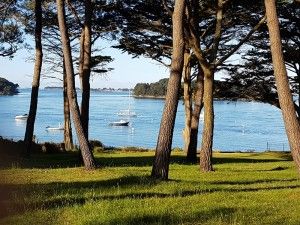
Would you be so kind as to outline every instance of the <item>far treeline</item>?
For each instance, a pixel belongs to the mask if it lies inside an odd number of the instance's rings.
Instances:
[[[43,69],[47,71],[43,77],[52,78],[54,72],[63,85],[64,145],[66,150],[73,150],[72,123],[75,129],[85,169],[91,170],[97,167],[89,144],[90,78],[94,75],[108,74],[113,69],[107,66],[114,58],[100,54],[104,44],[111,40],[111,46],[136,57],[147,57],[167,67],[170,71],[169,80],[165,79],[153,84],[138,84],[135,89],[135,94],[165,95],[165,103],[158,136],[151,176],[156,179],[168,180],[174,126],[180,93],[183,97],[185,113],[184,144],[183,148],[186,153],[187,161],[195,162],[200,151],[200,171],[205,172],[213,171],[212,153],[214,134],[214,98],[247,99],[265,102],[276,106],[282,113],[291,152],[298,170],[300,171],[300,99],[300,4],[299,0],[283,1],[267,0],[254,2],[247,0],[168,0],[146,1],[135,0],[111,1],[77,1],[59,0],[53,1],[33,0],[2,0],[0,4],[0,57],[12,57],[17,50],[22,47],[22,43],[29,38],[34,42],[35,60],[33,71],[32,91],[24,142],[24,155],[30,157],[35,121],[37,115],[39,87]],[[204,110],[204,121],[201,139],[198,145],[199,116]],[[82,102],[78,103],[75,79],[76,74],[79,78]],[[222,82],[215,80],[217,74],[222,76]]]
[[[257,85],[252,85],[232,83],[226,80],[222,81],[217,79],[214,83],[214,90],[213,95],[215,99],[235,101],[236,100],[251,101],[255,101],[266,102],[266,98],[261,94],[265,92],[274,95],[274,98],[277,98],[276,94],[266,90],[266,87]],[[144,97],[149,98],[147,97],[160,98],[165,98],[167,90],[168,78],[164,78],[157,82],[151,83],[139,83],[134,86],[133,93],[134,97],[139,97],[143,98]],[[196,92],[196,82],[192,80],[191,87],[191,92],[194,99]],[[182,98],[184,94],[184,85],[182,82],[179,97]]]

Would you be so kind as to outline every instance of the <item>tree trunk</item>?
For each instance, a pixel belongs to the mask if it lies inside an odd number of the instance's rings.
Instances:
[[[192,113],[191,127],[190,140],[190,144],[187,153],[187,161],[192,162],[196,162],[197,160],[197,152],[198,136],[199,124],[200,114],[203,106],[203,102],[204,84],[203,72],[200,66],[199,65],[199,69],[196,82],[196,90],[194,98],[194,105]]]
[[[72,131],[70,113],[70,108],[67,93],[67,80],[65,68],[65,65],[63,65],[63,90],[64,108],[64,140],[65,150],[72,150],[73,148],[73,142]]]
[[[31,150],[31,146],[33,137],[34,127],[36,116],[38,101],[38,95],[39,89],[40,79],[42,64],[42,59],[43,57],[41,36],[42,34],[42,5],[41,0],[35,0],[35,17],[36,21],[35,32],[35,60],[33,80],[32,84],[31,99],[28,120],[27,118],[26,130],[24,140],[26,150],[25,154],[29,157]]]
[[[270,43],[274,72],[276,83],[279,101],[285,125],[285,127],[289,143],[293,158],[297,167],[299,173],[300,171],[300,126],[297,118],[291,93],[285,65],[283,57],[281,41],[278,18],[277,16],[275,0],[265,0],[266,13],[267,17],[267,24],[269,32]]]
[[[78,67],[79,78],[81,90],[83,89],[82,76],[83,78],[83,67],[84,53],[83,55],[84,51],[84,43],[85,33],[85,29],[83,28],[81,32],[80,40],[79,44],[80,48],[79,61],[79,69]]]
[[[214,119],[213,97],[213,90],[214,74],[211,70],[207,69],[209,70],[204,71],[204,123],[202,137],[202,144],[200,154],[200,169],[204,172],[213,171],[212,162],[212,151],[213,141]]]
[[[184,85],[183,83],[184,89],[184,99],[185,119],[185,127],[183,131],[184,147],[184,152],[187,152],[190,145],[191,125],[192,110],[191,81],[191,76],[190,57],[190,53],[185,51],[184,56],[183,76]]]
[[[297,118],[299,123],[300,123],[300,73],[299,69],[296,73],[298,85],[298,91],[297,89],[298,93],[297,92],[298,96],[298,106],[296,102],[294,104],[295,110],[297,114]]]
[[[76,93],[75,84],[73,65],[71,51],[70,43],[67,26],[66,27],[65,13],[65,9],[64,0],[57,0],[57,8],[59,27],[61,35],[64,59],[67,77],[67,93],[69,101],[70,107],[71,112],[79,143],[83,159],[84,165],[86,169],[95,169],[95,161],[92,153],[89,147],[88,141],[85,136],[84,132],[80,118],[79,108],[78,106]]]
[[[90,92],[90,77],[91,47],[91,27],[92,7],[91,0],[85,0],[85,22],[84,27],[83,48],[82,53],[83,59],[81,59],[82,65],[82,73],[81,77],[82,81],[82,92],[81,111],[81,115],[80,113],[82,124],[86,138],[88,139],[89,118],[89,114]]]
[[[213,133],[214,129],[214,119],[213,96],[214,71],[214,66],[217,60],[218,51],[222,33],[223,8],[224,0],[217,0],[216,19],[216,24],[213,43],[212,48],[212,52],[209,58],[210,66],[208,67],[202,64],[202,67],[204,71],[204,123],[202,137],[202,142],[200,154],[200,171],[206,172],[213,171],[212,160]]]
[[[176,0],[173,14],[172,18],[173,28],[173,52],[171,65],[170,78],[168,84],[164,109],[162,117],[158,139],[156,148],[155,157],[152,169],[152,173],[151,176],[155,178],[166,180],[168,179],[169,164],[173,134],[174,126],[176,115],[178,103],[179,92],[181,84],[182,71],[183,65],[184,44],[183,33],[183,21],[185,5],[185,0]]]

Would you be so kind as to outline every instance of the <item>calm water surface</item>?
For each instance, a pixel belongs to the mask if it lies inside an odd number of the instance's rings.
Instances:
[[[164,100],[149,99],[134,99],[124,92],[98,92],[94,91],[91,93],[90,114],[90,139],[96,139],[100,140],[107,146],[135,146],[149,148],[155,148],[160,122],[162,112],[164,104]],[[266,104],[251,102],[241,102],[215,101],[215,120],[214,149],[223,150],[239,150],[246,151],[250,150],[263,151],[270,149],[273,150],[288,150],[288,145],[281,114],[277,108]],[[41,90],[39,96],[39,103],[35,128],[35,134],[39,142],[48,141],[60,142],[63,141],[63,131],[49,132],[46,131],[46,126],[58,126],[58,124],[63,122],[63,109],[62,92],[59,90]],[[21,93],[14,96],[0,96],[0,136],[11,138],[17,140],[23,139],[25,131],[26,125],[25,121],[18,121],[13,118],[17,115],[27,113],[30,102],[30,89],[20,89]],[[184,127],[184,112],[182,100],[179,105],[174,133],[173,143],[173,147],[182,147],[183,143],[182,138],[182,130]],[[121,119],[116,113],[123,109],[127,109],[129,104],[136,113],[138,117],[130,118],[130,127],[117,127],[109,126],[109,123]],[[201,120],[200,130],[202,130],[203,121]],[[199,134],[199,141],[201,137]]]

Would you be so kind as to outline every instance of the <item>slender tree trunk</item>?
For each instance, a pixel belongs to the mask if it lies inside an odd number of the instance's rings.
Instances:
[[[213,97],[213,93],[214,73],[210,70],[205,70],[204,73],[204,122],[202,138],[202,144],[200,154],[200,169],[204,172],[213,171],[212,162],[212,151],[213,141],[214,119]]]
[[[28,120],[27,118],[26,130],[24,140],[26,151],[25,153],[28,157],[30,154],[32,141],[33,137],[34,127],[36,116],[38,101],[38,95],[39,89],[40,79],[42,64],[42,59],[43,57],[41,36],[42,34],[42,5],[41,0],[35,0],[35,17],[36,21],[35,32],[35,60],[33,80],[32,84],[31,99]]]
[[[196,90],[194,98],[194,105],[192,114],[191,127],[190,140],[190,144],[187,153],[187,161],[192,162],[196,162],[197,158],[197,152],[198,136],[199,124],[200,114],[203,106],[203,102],[204,84],[203,72],[200,66],[199,65],[199,69],[196,82]]]
[[[170,76],[168,84],[164,109],[162,117],[158,139],[156,148],[155,157],[152,169],[152,177],[160,179],[167,180],[168,178],[169,164],[173,134],[174,126],[176,115],[178,103],[179,92],[181,84],[182,71],[183,65],[184,44],[183,33],[183,21],[185,6],[185,0],[176,0],[172,19],[173,27],[173,52],[171,66]]]
[[[88,141],[85,136],[84,132],[80,118],[79,108],[78,106],[75,85],[74,72],[73,67],[71,51],[70,42],[65,17],[65,7],[64,0],[57,0],[57,10],[59,26],[61,37],[63,50],[64,60],[67,77],[67,91],[70,107],[71,112],[79,143],[83,159],[84,165],[86,169],[95,169],[95,161],[92,153],[89,147]]]
[[[289,143],[293,158],[297,167],[299,173],[300,171],[300,126],[297,118],[291,93],[285,65],[283,55],[281,41],[278,18],[276,10],[276,5],[275,0],[265,0],[266,13],[267,17],[267,24],[269,32],[270,43],[274,72],[276,83],[279,101],[285,125],[285,127]]]
[[[190,57],[190,53],[185,51],[184,56],[183,76],[184,85],[183,83],[184,89],[184,99],[185,119],[185,127],[183,131],[184,147],[184,152],[187,152],[190,145],[191,125],[192,109],[192,105],[191,86],[191,76]]]
[[[298,106],[296,102],[294,104],[295,110],[297,114],[297,118],[300,124],[300,72],[298,71],[297,70],[297,74],[298,88]]]
[[[70,108],[67,93],[67,78],[65,69],[65,65],[63,65],[63,90],[64,108],[64,140],[65,150],[72,150],[73,148],[73,142],[72,131],[70,113]]]
[[[296,93],[297,91],[298,102],[295,101],[294,104],[295,110],[297,114],[297,118],[300,123],[300,65],[299,63],[299,67],[298,69],[297,64],[294,64],[294,67],[296,75],[297,88]],[[277,107],[280,108],[280,106]]]
[[[90,71],[91,53],[91,27],[92,9],[92,5],[91,0],[85,0],[85,21],[84,28],[83,49],[82,53],[83,51],[82,70],[82,91],[81,112],[81,119],[85,135],[88,140],[89,115],[90,91],[90,75],[91,69]]]
[[[80,48],[79,63],[79,67],[78,69],[80,84],[81,90],[83,90],[83,85],[82,81],[83,77],[83,69],[84,53],[84,43],[85,33],[85,29],[83,28],[81,32],[80,40],[79,44]]]
[[[213,96],[214,72],[214,66],[217,60],[217,56],[222,33],[223,9],[223,4],[224,4],[223,0],[217,0],[216,19],[216,24],[213,43],[212,47],[212,51],[209,61],[211,65],[207,68],[203,68],[204,72],[204,122],[202,138],[202,144],[200,154],[200,171],[206,172],[213,171],[212,160],[213,133],[214,129],[214,119]]]

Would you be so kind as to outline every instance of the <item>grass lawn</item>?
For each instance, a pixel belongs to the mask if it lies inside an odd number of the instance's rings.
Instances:
[[[214,225],[233,224],[291,224],[300,225],[300,180],[289,153],[214,153],[215,172],[207,173],[200,173],[198,165],[186,164],[182,152],[173,152],[170,168],[170,181],[156,181],[149,178],[154,152],[131,152],[113,151],[95,154],[97,161],[101,167],[94,171],[86,171],[81,167],[77,165],[77,157],[74,153],[62,154],[41,154],[33,155],[31,159],[12,163],[3,163],[1,171],[1,188],[2,196],[1,203],[0,224],[73,224],[126,224],[130,225],[155,224],[210,224]]]

